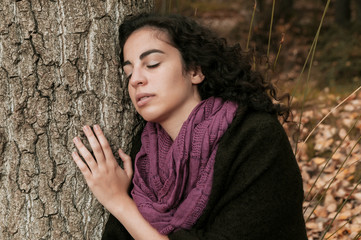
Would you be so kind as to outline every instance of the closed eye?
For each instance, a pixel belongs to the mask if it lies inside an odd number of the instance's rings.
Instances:
[[[157,63],[155,64],[147,65],[147,68],[151,68],[149,69],[154,68],[155,68],[159,66],[160,64],[161,63]]]

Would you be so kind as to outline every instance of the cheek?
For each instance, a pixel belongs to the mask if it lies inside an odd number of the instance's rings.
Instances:
[[[167,84],[171,86],[176,89],[178,87],[185,87],[183,86],[188,84],[187,83],[188,80],[186,76],[185,77],[181,68],[172,68],[174,69],[170,69],[168,73],[168,79]]]

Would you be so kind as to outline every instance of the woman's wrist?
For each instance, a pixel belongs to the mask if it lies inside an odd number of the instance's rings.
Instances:
[[[114,217],[116,217],[132,236],[135,240],[167,240],[168,237],[159,233],[141,214],[138,209],[133,199],[128,195],[123,197],[116,201],[112,201],[112,205],[109,207],[108,211],[112,213]]]
[[[125,196],[120,196],[115,199],[114,199],[107,201],[108,202],[102,205],[114,216],[119,219],[122,216],[126,215],[127,213],[126,209],[135,204],[132,198],[128,195],[123,195]]]

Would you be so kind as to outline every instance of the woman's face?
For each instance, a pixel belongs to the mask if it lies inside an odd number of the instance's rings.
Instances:
[[[202,81],[204,77],[200,68],[186,72],[183,67],[181,55],[178,49],[169,44],[169,39],[166,33],[149,27],[144,27],[133,32],[129,37],[124,45],[123,56],[124,58],[123,69],[129,81],[128,86],[130,97],[138,113],[147,121],[160,123],[164,128],[163,124],[182,123],[186,120],[193,109],[201,100],[200,96],[197,89],[197,85]]]

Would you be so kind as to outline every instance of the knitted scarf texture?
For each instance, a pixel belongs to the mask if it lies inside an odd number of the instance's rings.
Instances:
[[[141,137],[142,146],[135,160],[132,196],[139,210],[146,220],[161,233],[166,235],[179,229],[190,229],[201,215],[207,204],[212,186],[214,163],[219,141],[236,114],[237,104],[217,98],[212,97],[200,102],[193,110],[182,126],[178,135],[174,141],[170,137],[159,124],[150,122],[146,124]]]

